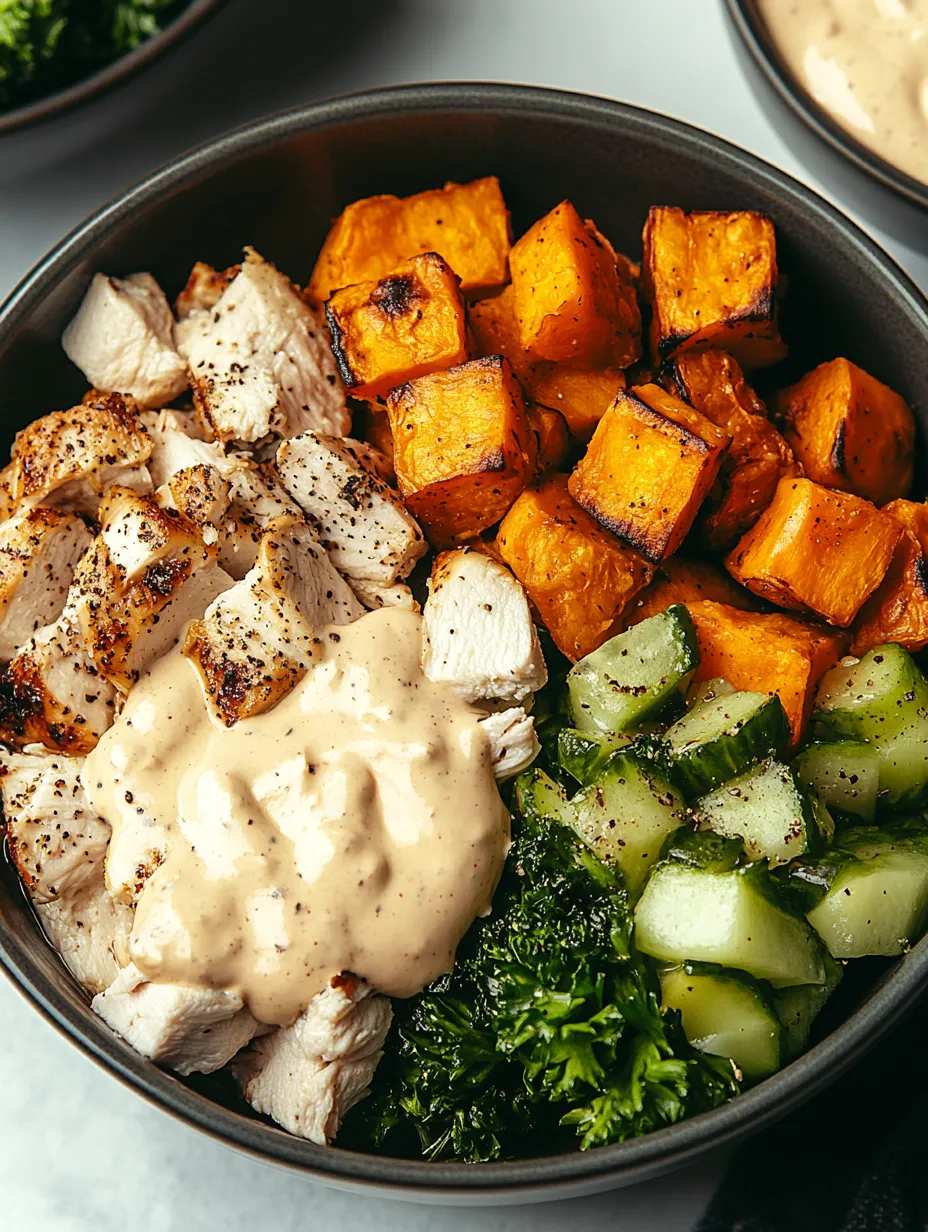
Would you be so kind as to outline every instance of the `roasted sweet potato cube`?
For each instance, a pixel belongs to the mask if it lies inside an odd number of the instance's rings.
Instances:
[[[395,388],[386,399],[394,443],[394,463],[399,486],[410,512],[419,520],[433,545],[442,547],[468,541],[499,520],[531,478],[537,447],[528,421],[521,389],[507,359],[494,355],[420,378]]]
[[[754,523],[771,501],[780,478],[801,474],[801,470],[788,444],[766,416],[766,407],[746,381],[740,366],[733,356],[723,351],[709,350],[703,352],[685,351],[663,366],[660,380],[666,389],[691,405],[732,437],[731,446],[703,510],[700,532],[705,545],[713,551],[727,551]]]
[[[528,420],[537,443],[536,456],[536,473],[540,475],[560,468],[566,460],[569,448],[569,435],[567,425],[562,415],[557,411],[536,403],[529,403],[527,407]]]
[[[453,183],[402,199],[388,194],[358,200],[346,208],[333,225],[323,245],[307,289],[310,298],[321,304],[338,288],[382,278],[399,265],[422,252],[438,252],[459,277],[463,291],[499,286],[507,280],[510,243],[509,217],[497,177],[486,177],[463,185]]]
[[[535,360],[544,360],[586,368],[608,365],[624,367],[634,362],[640,354],[641,318],[630,264],[616,253],[590,220],[583,220],[569,201],[563,201],[528,230],[511,249],[510,264],[515,308],[522,348]]]
[[[559,649],[574,662],[596,648],[616,632],[623,607],[651,580],[652,567],[636,553],[628,549],[576,504],[567,491],[567,476],[556,474],[524,490],[508,512],[499,529],[497,544],[501,557],[519,579]]]
[[[903,532],[888,570],[881,584],[864,605],[855,621],[852,653],[861,656],[873,647],[890,642],[898,643],[911,652],[928,647],[928,504],[899,500],[886,505],[881,511],[901,524]]]
[[[764,614],[744,611],[730,605],[705,600],[686,603],[696,629],[701,662],[694,676],[698,682],[723,677],[739,690],[756,691],[779,695],[790,722],[793,746],[798,745],[810,716],[818,683],[826,671],[836,664],[847,648],[847,636],[832,629],[805,623],[780,613]]]
[[[777,411],[785,435],[808,477],[826,486],[855,493],[880,506],[909,494],[913,475],[915,424],[913,414],[901,396],[846,359],[839,358],[818,366],[795,385],[782,391],[777,398]]]
[[[655,364],[688,349],[724,348],[750,368],[776,362],[785,352],[777,326],[776,289],[778,277],[774,228],[770,219],[753,211],[725,212],[699,211],[689,214],[676,207],[655,207],[650,210],[643,237],[642,293],[651,306],[650,347]]]
[[[527,394],[537,402],[561,412],[572,434],[586,440],[627,382],[623,370],[615,366],[586,370],[547,361],[533,362],[522,347],[515,312],[514,292],[510,284],[498,296],[478,302],[471,306],[469,320],[476,355],[503,354],[509,359]]]
[[[402,265],[383,278],[336,291],[326,303],[325,313],[339,370],[347,390],[358,399],[377,398],[402,382],[464,362],[467,358],[465,309],[458,278],[444,260],[435,253],[425,253]]]
[[[843,629],[851,624],[866,599],[882,582],[903,532],[899,523],[867,501],[852,494],[829,490],[805,478],[781,479],[771,505],[725,560],[730,573],[749,590],[781,606],[820,616]]]
[[[652,383],[619,394],[614,404],[599,423],[586,453],[570,477],[570,492],[580,504],[610,530],[655,563],[674,553],[691,527],[702,502],[715,481],[731,438],[703,415]]]
[[[622,623],[627,628],[661,612],[676,604],[688,604],[695,601],[709,600],[743,610],[759,610],[763,605],[754,595],[734,582],[729,574],[708,561],[682,558],[676,555],[656,567],[652,583],[632,599],[623,612]]]
[[[562,414],[572,435],[582,440],[588,440],[603,416],[626,385],[626,379],[621,369],[614,367],[591,370],[581,370],[564,365],[544,362],[534,365],[525,383],[529,393],[539,403],[557,410]]]

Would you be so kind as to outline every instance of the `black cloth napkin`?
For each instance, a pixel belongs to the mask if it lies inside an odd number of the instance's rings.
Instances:
[[[734,1156],[724,1180],[695,1232],[924,1232],[928,1227],[928,999],[924,998],[896,1031],[876,1046],[856,1068],[787,1118],[748,1140]]]

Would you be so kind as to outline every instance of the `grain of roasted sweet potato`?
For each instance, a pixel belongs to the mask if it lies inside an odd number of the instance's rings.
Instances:
[[[908,495],[913,475],[915,424],[911,409],[897,393],[846,359],[840,358],[818,366],[795,385],[780,392],[777,398],[777,412],[785,435],[808,477],[826,486],[852,492],[880,506]]]
[[[882,511],[900,524],[904,533],[898,544],[890,566],[881,584],[862,608],[853,626],[854,640],[851,653],[861,656],[873,647],[890,642],[898,643],[911,652],[923,649],[928,643],[928,504],[898,500],[885,506]]]
[[[613,406],[601,420],[585,454],[570,477],[570,491],[576,501],[607,528],[655,563],[675,552],[692,525],[701,504],[714,484],[731,438],[700,413],[653,383],[620,393]]]
[[[467,359],[465,308],[458,277],[437,253],[423,253],[400,266],[381,279],[338,290],[326,303],[325,314],[339,371],[349,393],[360,399],[376,398],[402,382],[462,363]]]
[[[423,252],[438,252],[456,273],[465,291],[502,285],[507,279],[510,244],[509,217],[497,177],[487,177],[461,185],[453,183],[405,198],[385,194],[359,200],[348,206],[333,224],[320,252],[306,293],[319,305],[328,299],[334,290],[384,277],[395,267]]]
[[[566,460],[569,449],[569,434],[566,422],[559,412],[536,403],[528,403],[527,408],[528,420],[537,442],[536,457],[536,471],[539,475],[560,468]]]
[[[754,611],[764,606],[756,596],[734,582],[728,573],[709,561],[683,558],[675,555],[655,568],[653,581],[630,601],[623,613],[622,622],[626,628],[667,610],[670,606],[704,600],[709,600],[743,610]]]
[[[660,380],[664,387],[697,409],[733,439],[728,452],[701,514],[700,536],[709,550],[725,552],[749,529],[772,500],[780,478],[802,473],[789,445],[766,416],[766,408],[746,380],[737,359],[724,351],[709,350],[683,352],[663,367]]]
[[[473,304],[468,315],[476,355],[503,354],[509,359],[527,394],[537,402],[557,410],[564,416],[572,435],[588,440],[597,424],[626,384],[625,374],[617,366],[585,370],[558,363],[532,361],[521,345],[515,313],[514,291],[510,284],[500,295]]]
[[[590,220],[583,220],[569,201],[563,201],[535,224],[514,244],[510,256],[513,295],[521,345],[531,358],[585,368],[609,365],[623,368],[636,361],[640,353],[641,318],[630,264],[618,255]]]
[[[518,578],[561,652],[573,662],[595,649],[617,631],[624,606],[649,582],[653,570],[641,556],[624,546],[575,503],[568,492],[566,475],[555,474],[524,490],[505,517],[496,536],[500,556]]]
[[[499,355],[477,360],[416,379],[394,389],[386,400],[394,444],[394,464],[400,489],[412,514],[419,520],[434,546],[446,547],[470,540],[500,519],[532,476],[537,446],[528,421],[522,393],[508,360]]]
[[[836,664],[847,648],[848,636],[835,630],[803,622],[780,613],[764,614],[740,610],[730,605],[704,600],[686,602],[696,630],[701,661],[694,678],[698,681],[725,678],[738,690],[756,691],[779,695],[790,723],[793,748],[800,742],[810,716],[818,683],[826,671]]]
[[[816,615],[844,629],[849,626],[870,594],[881,584],[903,532],[899,523],[867,501],[852,494],[827,489],[805,478],[781,480],[771,505],[725,560],[729,572],[748,589],[780,606]]]
[[[688,214],[676,207],[652,207],[645,226],[641,290],[651,307],[650,348],[655,365],[685,350],[719,347],[735,355],[746,367],[758,367],[778,361],[786,353],[777,326],[776,292],[778,275],[774,229],[771,220],[753,211],[723,212],[699,211]]]

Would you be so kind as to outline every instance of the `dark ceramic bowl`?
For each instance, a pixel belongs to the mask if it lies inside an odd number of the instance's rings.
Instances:
[[[162,30],[135,49],[72,85],[15,108],[0,111],[0,138],[56,117],[94,99],[132,77],[190,36],[205,19],[217,11],[227,0],[193,0]]]
[[[836,353],[846,354],[903,393],[928,428],[928,305],[914,286],[870,240],[824,201],[769,166],[706,134],[657,115],[599,99],[520,87],[460,84],[393,89],[321,103],[257,124],[211,144],[161,171],[92,218],[46,257],[0,310],[0,396],[7,439],[30,419],[79,399],[84,387],[60,349],[59,337],[95,271],[151,270],[171,295],[179,289],[196,257],[223,267],[238,259],[243,243],[250,243],[298,280],[306,280],[331,218],[356,197],[383,192],[406,194],[443,183],[495,173],[501,177],[517,233],[567,195],[625,252],[639,253],[642,222],[651,203],[673,203],[688,209],[759,209],[777,222],[781,262],[791,281],[783,325],[794,352],[782,379]],[[430,1201],[495,1203],[575,1195],[630,1183],[672,1169],[778,1118],[846,1070],[900,1018],[928,981],[928,940],[892,965],[859,964],[811,1051],[776,1076],[722,1108],[627,1144],[593,1151],[491,1165],[427,1164],[315,1147],[255,1117],[221,1079],[182,1080],[146,1062],[99,1021],[44,940],[8,866],[0,877],[0,961],[37,1008],[87,1053],[158,1106],[241,1151],[334,1185]],[[925,470],[921,461],[918,482],[924,494]]]
[[[730,23],[737,35],[743,65],[756,96],[797,157],[841,200],[892,234],[924,252],[928,239],[928,186],[891,164],[857,139],[822,108],[784,60],[763,19],[758,0],[725,0]]]

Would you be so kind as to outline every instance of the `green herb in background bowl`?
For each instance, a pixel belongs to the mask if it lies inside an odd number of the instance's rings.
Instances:
[[[177,0],[0,0],[0,113],[74,84],[123,56],[164,28],[187,5]]]

